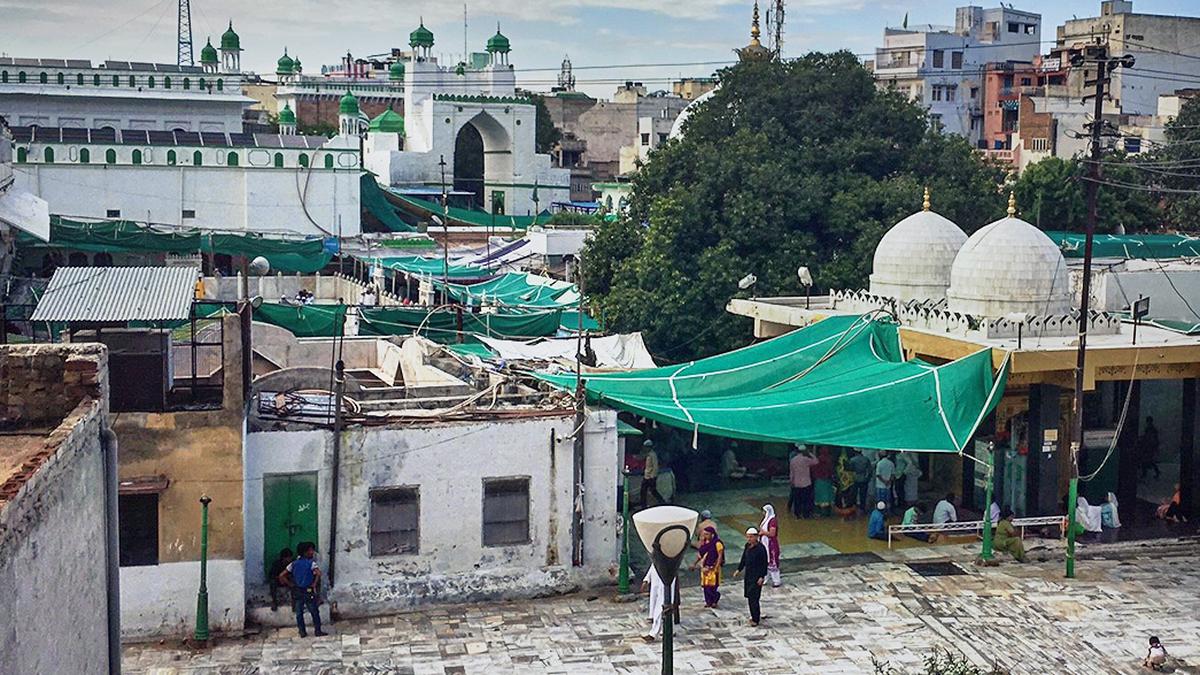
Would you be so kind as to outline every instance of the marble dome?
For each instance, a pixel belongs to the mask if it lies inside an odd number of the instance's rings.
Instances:
[[[682,136],[684,123],[696,110],[700,106],[715,95],[719,86],[703,94],[692,101],[682,110],[673,123],[667,137],[671,139],[677,138]]]
[[[904,218],[885,233],[875,250],[869,289],[872,294],[894,298],[900,301],[943,299],[950,284],[951,267],[960,249],[967,240],[967,235],[952,221],[930,210],[929,193],[926,189],[923,210]]]
[[[1060,250],[1048,236],[1031,224],[1015,216],[1015,200],[1010,196],[1008,216],[985,226],[970,236],[954,260],[947,297],[949,310],[983,317],[999,317],[1018,312],[1039,316],[1070,313],[1072,307],[1072,292],[1069,284],[1067,264]]]

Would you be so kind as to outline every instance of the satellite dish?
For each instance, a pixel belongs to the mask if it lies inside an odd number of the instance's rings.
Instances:
[[[265,257],[257,256],[249,263],[249,271],[253,274],[260,276],[267,274],[270,270],[270,263]]]

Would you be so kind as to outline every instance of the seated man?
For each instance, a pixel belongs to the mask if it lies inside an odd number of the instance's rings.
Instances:
[[[747,472],[746,468],[740,465],[737,458],[736,453],[737,444],[733,441],[722,455],[720,465],[720,472],[722,477],[726,479],[739,479],[745,477]]]
[[[933,516],[933,524],[941,524],[953,522],[957,522],[957,513],[954,504],[956,495],[953,493],[948,493],[945,498],[936,504]]]
[[[885,513],[887,506],[886,502],[880,501],[870,515],[868,523],[868,537],[873,539],[886,540],[887,536],[886,518]]]
[[[919,524],[918,518],[924,513],[924,503],[917,503],[907,509],[903,515],[902,525],[914,525]],[[934,543],[938,538],[936,534],[921,532],[906,532],[905,535],[916,540],[929,543]]]

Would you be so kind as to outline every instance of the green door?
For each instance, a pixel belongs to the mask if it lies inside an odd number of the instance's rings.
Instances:
[[[264,572],[268,571],[281,550],[286,547],[295,552],[302,541],[318,542],[317,479],[317,473],[310,473],[263,476],[264,529]]]

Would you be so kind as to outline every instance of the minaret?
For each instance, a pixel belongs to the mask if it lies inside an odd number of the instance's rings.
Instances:
[[[205,73],[217,73],[219,69],[219,59],[217,50],[211,43],[211,38],[209,38],[200,53],[200,61],[202,69]]]
[[[240,65],[240,54],[242,50],[240,46],[240,39],[237,33],[232,29],[232,21],[230,20],[227,30],[221,37],[220,46],[222,61],[222,69],[224,72],[235,73],[241,72]]]
[[[339,135],[357,136],[359,133],[359,106],[356,98],[348,88],[346,94],[339,100]]]
[[[279,131],[281,135],[296,135],[297,121],[294,111],[290,108],[290,104],[285,104],[285,106],[280,112],[278,118]]]
[[[568,56],[565,56],[562,62],[559,76],[558,77],[558,87],[560,91],[567,92],[574,92],[576,80],[572,70],[572,64]]]
[[[740,49],[735,50],[741,62],[749,62],[766,61],[771,59],[773,55],[769,49],[762,45],[760,39],[761,35],[759,19],[760,18],[758,2],[755,0],[753,8],[751,34],[751,41],[747,46]]]

